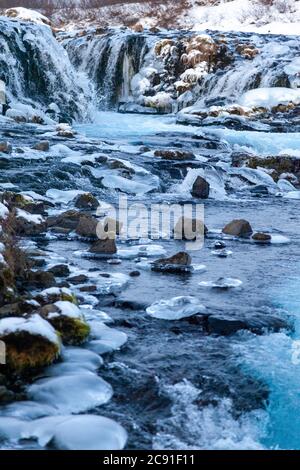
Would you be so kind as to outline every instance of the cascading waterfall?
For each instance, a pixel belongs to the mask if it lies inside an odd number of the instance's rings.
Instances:
[[[97,96],[97,106],[103,109],[117,109],[120,103],[136,103],[136,108],[129,109],[138,112],[167,112],[179,110],[188,105],[197,103],[204,106],[208,104],[228,104],[237,102],[240,95],[250,89],[262,87],[290,87],[295,88],[299,86],[298,68],[293,65],[299,55],[300,49],[299,42],[291,37],[283,40],[276,36],[252,36],[244,34],[225,33],[223,39],[215,32],[210,32],[209,38],[217,45],[225,43],[219,54],[217,66],[210,68],[207,59],[196,60],[184,67],[182,61],[183,55],[187,49],[191,58],[199,56],[199,49],[191,50],[190,43],[197,34],[175,32],[172,36],[168,32],[164,38],[161,34],[137,33],[126,31],[113,31],[103,34],[92,33],[66,39],[62,38],[62,42],[68,53],[71,61],[80,72],[86,73],[96,88]],[[243,52],[250,45],[250,51],[257,50],[251,57]],[[157,44],[165,41],[161,52],[157,54]],[[183,83],[186,87],[182,92],[179,85]],[[237,49],[242,47],[242,52]]]
[[[120,101],[127,101],[131,94],[131,78],[138,72],[142,65],[144,57],[147,51],[147,40],[146,36],[127,33],[110,33],[103,35],[96,35],[91,38],[90,36],[62,41],[74,66],[80,71],[87,74],[95,85],[97,92],[97,98],[98,106],[104,109],[108,109],[116,107]]]
[[[64,48],[58,43],[49,27],[30,23],[15,22],[4,18],[0,18],[0,78],[5,83],[10,104],[16,102],[26,104],[36,108],[46,109],[53,102],[60,110],[63,119],[85,119],[88,115],[87,103],[92,102],[90,86],[82,80],[72,65]]]

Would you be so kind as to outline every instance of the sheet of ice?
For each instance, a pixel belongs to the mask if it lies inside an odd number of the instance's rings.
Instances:
[[[289,191],[288,193],[284,195],[284,198],[298,200],[300,199],[300,191]]]
[[[253,152],[258,155],[277,155],[286,149],[291,149],[299,152],[300,142],[300,133],[280,133],[249,131],[238,131],[227,129],[215,129],[212,131],[206,133],[209,135],[211,134],[222,139],[232,146],[236,150],[242,150],[244,149],[248,151]]]
[[[121,450],[124,448],[127,441],[127,434],[123,427],[114,421],[108,418],[99,416],[83,416],[74,417],[59,424],[55,430],[54,439],[54,444],[57,448],[67,450]]]
[[[219,289],[225,289],[236,288],[241,287],[243,283],[241,280],[232,278],[221,278],[215,281],[202,281],[197,284],[202,287],[207,287]]]
[[[85,191],[81,190],[66,190],[50,189],[46,192],[46,196],[52,200],[59,203],[66,204],[67,204],[73,200],[79,195],[85,193]]]
[[[77,373],[79,374],[42,379],[36,382],[28,387],[28,396],[36,402],[45,403],[54,407],[57,414],[72,413],[80,413],[94,408],[108,402],[113,394],[111,386],[101,378],[93,374],[87,374]]]
[[[5,439],[16,440],[20,439],[20,438],[25,427],[25,426],[24,422],[18,419],[10,417],[0,417],[0,440]]]
[[[87,347],[98,354],[102,354],[113,351],[119,349],[126,343],[128,338],[126,333],[107,326],[105,324],[98,321],[92,321],[88,322],[91,329],[90,336],[92,340],[89,342]]]
[[[160,245],[150,244],[148,245],[136,245],[131,247],[125,248],[120,248],[118,251],[117,255],[122,259],[130,259],[135,258],[140,256],[145,257],[157,256],[161,256],[166,254],[166,250]]]
[[[280,104],[287,104],[291,102],[296,104],[300,104],[300,90],[288,88],[280,87],[275,87],[271,88],[259,88],[250,90],[243,94],[239,100],[239,104],[248,108],[260,107],[264,107],[270,109]]]
[[[149,307],[145,310],[149,315],[154,318],[168,320],[179,320],[183,318],[189,317],[196,314],[205,313],[206,309],[200,302],[197,298],[190,296],[181,296],[166,300],[162,300],[155,302]]]
[[[1,415],[3,416],[10,417],[27,420],[37,419],[46,416],[55,414],[56,410],[51,406],[43,403],[39,403],[32,401],[29,400],[25,401],[15,402],[5,406],[1,408]]]
[[[38,314],[35,314],[28,318],[20,317],[11,317],[5,318],[0,320],[0,336],[6,336],[12,333],[16,333],[27,332],[35,336],[40,336],[46,338],[50,342],[55,344],[60,345],[60,341],[56,332],[52,326]]]
[[[159,188],[159,181],[157,177],[153,176],[145,178],[145,182],[143,182],[143,179],[138,177],[133,177],[133,179],[129,179],[119,175],[116,171],[114,174],[111,170],[105,170],[91,169],[92,174],[97,178],[101,179],[101,184],[107,188],[119,190],[127,194],[142,195]]]

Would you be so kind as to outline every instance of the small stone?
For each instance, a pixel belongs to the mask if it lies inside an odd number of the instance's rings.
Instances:
[[[10,144],[7,142],[0,142],[0,153],[3,153],[8,154],[12,153],[12,148],[11,144]]]
[[[138,277],[142,274],[138,271],[133,271],[129,273],[130,277]]]
[[[89,251],[90,253],[99,254],[113,254],[117,253],[117,249],[115,240],[110,238],[106,238],[108,239],[100,240],[96,241],[91,247]]]
[[[219,250],[224,250],[222,249],[226,248],[226,243],[222,241],[216,241],[213,246],[214,249]]]
[[[255,233],[252,237],[253,241],[254,241],[257,243],[266,244],[271,243],[272,238],[270,234],[264,233]]]
[[[237,219],[239,220],[234,220],[228,224],[223,228],[223,233],[225,234],[234,236],[239,237],[249,237],[253,232],[252,228],[249,222],[243,219]]]
[[[87,276],[83,274],[79,274],[81,275],[73,276],[68,278],[68,282],[69,282],[74,285],[82,284],[88,281],[89,280]]]
[[[192,196],[196,198],[207,199],[209,196],[210,189],[210,185],[205,179],[200,176],[198,176],[195,181],[192,188],[191,193]]]
[[[44,140],[46,141],[41,141],[34,145],[33,149],[36,150],[40,151],[45,152],[49,151],[50,148],[49,141]]]
[[[99,207],[99,202],[97,198],[90,193],[85,193],[77,196],[75,200],[75,207],[81,209],[91,210],[95,210]]]

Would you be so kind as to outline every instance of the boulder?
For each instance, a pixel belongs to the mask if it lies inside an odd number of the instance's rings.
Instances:
[[[90,193],[85,193],[77,196],[75,200],[75,207],[79,209],[90,210],[95,210],[99,207],[99,202],[97,198]]]
[[[89,252],[94,254],[98,254],[111,255],[117,253],[117,248],[116,244],[115,239],[109,238],[97,241],[90,247]]]
[[[82,215],[79,219],[79,221],[75,231],[79,236],[87,238],[97,238],[97,232],[98,220],[93,217],[89,215]]]
[[[79,221],[83,214],[78,211],[74,210],[69,210],[67,211],[62,213],[57,216],[53,216],[49,217],[48,218],[46,222],[47,223],[47,227],[52,229],[53,231],[57,231],[57,229],[61,229],[67,231],[65,232],[70,232],[76,229],[78,225]]]
[[[50,272],[56,277],[64,277],[69,276],[70,272],[68,265],[62,264],[58,265],[56,265],[49,269],[49,273]]]
[[[45,152],[49,151],[50,148],[49,141],[43,140],[45,141],[41,141],[34,145],[33,149],[36,150],[40,151]]]
[[[68,282],[74,285],[79,285],[84,283],[88,281],[89,279],[86,275],[82,274],[74,276],[68,278]]]
[[[238,220],[234,220],[225,226],[222,230],[224,234],[230,235],[238,237],[249,237],[253,232],[252,228],[249,222],[243,219],[236,219]]]
[[[46,225],[44,219],[39,215],[34,215],[22,209],[17,209],[16,214],[14,221],[14,228],[16,234],[23,236],[35,236],[40,234],[46,230]]]
[[[210,189],[210,185],[205,179],[198,175],[192,187],[191,194],[192,196],[196,198],[207,199],[209,196]]]
[[[190,272],[192,270],[191,266],[192,260],[191,256],[185,252],[180,252],[171,257],[159,259],[152,263],[152,271],[162,272],[175,273]]]
[[[34,288],[41,288],[43,289],[55,286],[56,284],[55,278],[53,273],[52,272],[40,271],[28,271],[25,283],[26,283],[27,287]]]
[[[0,320],[0,340],[4,342],[6,346],[6,363],[9,370],[19,373],[23,373],[31,369],[35,369],[49,365],[56,360],[60,352],[60,339],[53,327],[37,313],[29,317],[11,317]]]
[[[174,238],[178,240],[185,240],[192,241],[205,235],[209,232],[207,228],[202,220],[187,218],[182,215],[177,222],[174,229]]]

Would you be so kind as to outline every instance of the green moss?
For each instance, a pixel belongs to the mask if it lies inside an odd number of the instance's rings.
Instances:
[[[90,327],[83,319],[67,317],[63,315],[59,315],[61,316],[54,317],[48,320],[60,335],[64,344],[73,345],[78,345],[82,344],[86,340],[90,333]]]
[[[6,368],[11,371],[19,374],[23,374],[27,372],[31,369],[38,369],[44,367],[53,363],[57,358],[59,356],[60,350],[59,344],[52,343],[45,338],[40,336],[33,336],[26,332],[21,332],[19,333],[13,333],[1,338],[1,339],[6,345],[6,359],[7,363]]]

